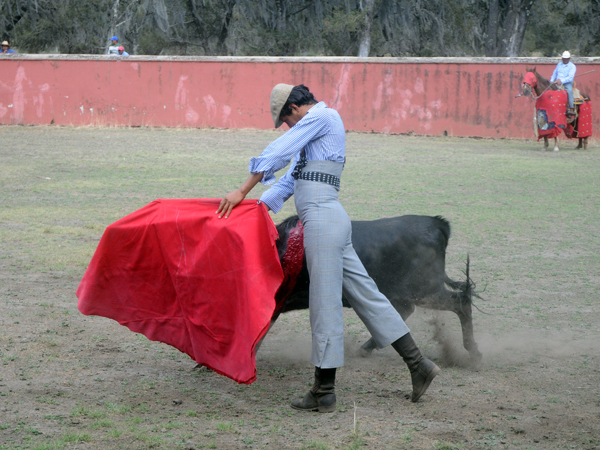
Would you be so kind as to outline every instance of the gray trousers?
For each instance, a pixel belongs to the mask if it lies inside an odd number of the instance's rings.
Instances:
[[[312,363],[318,368],[335,368],[343,366],[344,361],[342,292],[366,326],[379,348],[385,347],[409,332],[408,327],[389,301],[378,289],[374,281],[370,278],[352,246],[351,235],[351,222],[345,210],[338,200],[337,188],[325,183],[299,179],[295,181],[294,195],[296,208],[304,228],[304,246],[310,280],[309,303],[310,320],[312,332]],[[303,172],[317,171],[341,177],[343,164],[329,161],[309,161]]]

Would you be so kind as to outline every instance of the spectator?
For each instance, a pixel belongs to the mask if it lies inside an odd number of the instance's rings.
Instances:
[[[124,51],[124,47],[123,46],[119,46],[118,49],[118,55],[123,56],[129,56],[129,53]]]
[[[1,43],[1,49],[0,53],[4,54],[8,54],[17,53],[16,51],[10,48],[10,43],[6,40]]]
[[[113,36],[110,40],[111,40],[111,45],[109,46],[108,53],[110,55],[117,55],[119,46],[118,43],[119,39],[117,36]]]

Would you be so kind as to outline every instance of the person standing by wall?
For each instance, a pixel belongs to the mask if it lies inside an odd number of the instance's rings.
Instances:
[[[573,80],[577,70],[575,65],[570,60],[571,56],[569,50],[562,53],[562,61],[558,63],[554,71],[550,80],[551,82],[555,82],[558,86],[562,85],[566,89],[568,96],[568,109],[567,113],[573,113],[574,104],[573,93]]]
[[[5,54],[12,54],[17,53],[16,51],[10,48],[10,44],[9,41],[6,40],[1,43],[1,49],[0,53]]]
[[[108,54],[111,55],[117,55],[118,53],[119,43],[118,45],[119,39],[117,36],[113,36],[110,40],[111,40],[111,44],[108,49]]]
[[[129,53],[124,51],[124,47],[123,46],[119,46],[118,49],[118,55],[123,56],[130,56]]]
[[[271,115],[276,128],[286,123],[290,129],[266,148],[259,157],[251,159],[249,167],[250,175],[240,188],[227,194],[220,204],[216,213],[227,218],[258,182],[269,185],[275,182],[274,173],[288,165],[291,159],[296,162],[272,187],[263,193],[260,200],[270,210],[278,212],[289,197],[294,196],[297,211],[304,228],[304,248],[310,279],[309,306],[312,335],[312,362],[315,367],[314,385],[305,396],[292,402],[292,408],[305,411],[332,412],[336,409],[335,382],[336,369],[344,364],[344,340],[342,294],[344,294],[375,340],[379,348],[391,345],[403,358],[410,370],[413,389],[411,399],[414,403],[421,397],[440,370],[433,362],[423,357],[402,318],[368,275],[352,244],[350,219],[338,199],[340,180],[345,160],[345,128],[338,112],[317,101],[307,87],[278,84],[272,90],[270,102]]]

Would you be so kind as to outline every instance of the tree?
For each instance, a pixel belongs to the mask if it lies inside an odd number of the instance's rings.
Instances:
[[[370,52],[371,44],[371,30],[373,19],[375,4],[375,0],[364,0],[359,2],[359,6],[361,10],[364,22],[363,23],[363,27],[360,34],[360,40],[358,54],[357,56],[362,57],[368,57]]]
[[[520,56],[520,51],[528,23],[535,0],[489,0],[486,35],[485,40],[485,52],[486,56],[506,56],[513,57]]]
[[[265,0],[0,0],[0,36],[23,52],[105,53],[111,36],[116,34],[131,54],[272,55],[319,55],[466,56],[519,56],[529,54],[557,55],[566,48],[578,56],[597,54],[600,50],[600,0]]]
[[[536,18],[529,24],[525,35],[524,46],[527,52],[534,52],[547,56],[558,56],[565,50],[569,50],[572,54],[577,56],[596,55],[600,54],[600,0],[538,0],[532,10],[532,16]]]

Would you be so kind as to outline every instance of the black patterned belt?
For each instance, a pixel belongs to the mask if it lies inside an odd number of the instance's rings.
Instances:
[[[292,177],[297,180],[298,179],[321,182],[328,184],[340,189],[340,178],[333,175],[320,172],[303,172],[304,167],[306,166],[308,162],[305,154],[305,150],[303,149],[300,154],[300,158],[297,163],[292,174]]]
[[[319,172],[300,172],[293,177],[296,179],[300,179],[304,180],[322,182],[333,186],[339,189],[340,187],[340,178],[336,176],[330,174]]]

